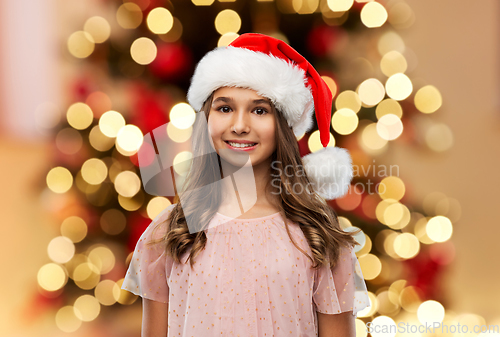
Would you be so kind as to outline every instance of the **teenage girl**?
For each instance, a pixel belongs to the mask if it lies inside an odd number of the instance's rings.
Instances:
[[[346,150],[329,146],[332,94],[314,68],[299,54],[284,42],[262,34],[243,34],[229,45],[209,52],[198,64],[188,92],[188,101],[198,113],[193,128],[193,160],[180,192],[175,197],[175,203],[166,208],[148,227],[138,242],[122,287],[143,298],[142,337],[171,336],[287,336],[354,337],[356,312],[370,305],[365,284],[354,249],[353,233],[341,230],[334,210],[324,201],[345,195],[352,178],[351,158]],[[296,137],[312,129],[314,115],[320,132],[320,140],[324,148],[301,158]]]

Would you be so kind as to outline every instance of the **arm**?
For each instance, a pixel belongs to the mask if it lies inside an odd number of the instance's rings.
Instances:
[[[348,311],[338,314],[323,314],[317,311],[318,323],[318,337],[356,337],[355,321],[355,317],[352,313],[352,311]]]
[[[168,333],[168,303],[164,303],[144,298],[143,301],[143,311],[142,328],[141,337],[166,337]]]

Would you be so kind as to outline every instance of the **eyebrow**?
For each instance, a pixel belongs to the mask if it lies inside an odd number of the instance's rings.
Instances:
[[[215,103],[219,101],[225,102],[226,103],[233,102],[233,99],[230,97],[226,97],[220,96],[213,100],[213,103]],[[269,104],[270,106],[270,101],[267,99],[255,99],[257,100],[253,100],[252,103],[257,104]]]
[[[258,100],[254,100],[253,103],[258,104],[267,104],[271,105],[270,104],[269,100],[265,99],[256,99]]]

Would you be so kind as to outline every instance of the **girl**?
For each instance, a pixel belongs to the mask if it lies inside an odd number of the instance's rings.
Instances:
[[[354,249],[353,233],[345,232],[340,228],[336,214],[324,201],[345,195],[352,178],[351,160],[347,150],[327,146],[330,140],[330,125],[332,94],[315,69],[300,55],[284,42],[262,34],[243,34],[229,45],[209,52],[198,64],[188,92],[188,101],[198,112],[193,129],[193,159],[181,191],[175,195],[175,202],[154,219],[138,241],[122,288],[143,297],[142,336],[245,336],[354,337],[356,313],[369,305],[368,294]],[[323,149],[301,158],[296,137],[310,130],[313,124],[313,111],[317,122]]]

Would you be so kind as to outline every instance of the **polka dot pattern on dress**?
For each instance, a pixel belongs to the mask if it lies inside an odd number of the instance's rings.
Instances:
[[[188,265],[174,263],[160,246],[149,246],[144,243],[151,240],[153,230],[157,223],[166,219],[175,205],[169,206],[150,224],[137,243],[122,288],[147,299],[169,303],[168,323],[170,336],[199,336],[203,334],[215,334],[223,336],[317,336],[317,313],[336,314],[350,310],[355,314],[369,305],[368,293],[354,249],[343,248],[337,265],[332,269],[326,266],[314,271],[310,260],[293,245],[286,231],[285,225],[280,213],[256,219],[232,219],[217,212],[205,232],[207,236],[207,246],[197,255],[193,271]],[[288,221],[290,232],[295,242],[310,255],[311,251],[298,224]],[[160,230],[155,233],[155,238],[163,236],[164,232]],[[185,262],[187,251],[180,259]]]

